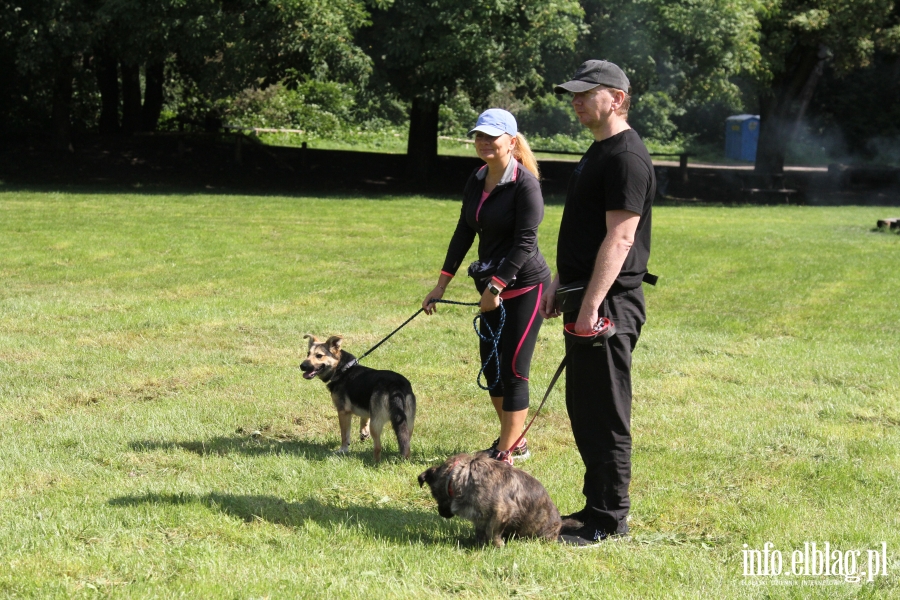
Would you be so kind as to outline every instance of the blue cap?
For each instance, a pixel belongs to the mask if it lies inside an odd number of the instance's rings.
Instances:
[[[517,124],[514,116],[506,110],[496,108],[492,108],[485,111],[480,115],[474,128],[469,131],[467,135],[471,135],[477,132],[482,132],[490,136],[499,136],[506,133],[513,137],[517,136]]]

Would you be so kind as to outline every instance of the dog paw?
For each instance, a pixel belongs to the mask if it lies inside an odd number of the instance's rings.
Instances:
[[[370,435],[368,431],[361,431],[359,436],[359,440],[361,441],[365,441],[369,439]]]
[[[342,446],[334,451],[335,454],[340,454],[338,455],[347,454],[349,451],[349,446]]]

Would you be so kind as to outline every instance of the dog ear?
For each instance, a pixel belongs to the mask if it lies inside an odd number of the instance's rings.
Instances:
[[[418,476],[418,481],[421,488],[426,482],[430,483],[433,479],[434,474],[438,467],[432,467],[427,470],[423,472]]]
[[[308,345],[308,349],[310,349],[314,344],[318,343],[318,340],[314,335],[310,334],[306,334],[302,337],[309,340]]]
[[[325,343],[332,355],[337,358],[339,355],[341,350],[342,336],[338,335],[334,335],[329,338]]]

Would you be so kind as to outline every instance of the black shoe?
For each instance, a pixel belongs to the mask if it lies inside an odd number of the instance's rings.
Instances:
[[[558,542],[569,545],[583,547],[596,545],[608,539],[624,537],[627,534],[611,533],[598,529],[595,525],[588,523],[577,529],[570,529],[566,530],[558,536]]]
[[[500,451],[495,448],[485,450],[489,456],[489,457],[499,461],[504,462],[512,466],[513,464],[513,459],[511,454],[507,451]]]
[[[583,524],[587,521],[591,512],[590,507],[586,506],[580,510],[575,512],[568,515],[562,515],[560,520],[572,520],[577,521]]]

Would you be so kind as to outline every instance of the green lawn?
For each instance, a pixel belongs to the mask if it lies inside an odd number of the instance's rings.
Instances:
[[[478,364],[471,308],[442,307],[437,316],[419,318],[365,360],[369,366],[397,369],[411,380],[420,402],[411,462],[396,460],[396,440],[388,435],[385,462],[372,464],[371,443],[355,443],[347,457],[332,455],[339,442],[337,418],[322,383],[301,380],[297,367],[304,354],[303,334],[344,334],[346,349],[359,354],[413,313],[436,280],[459,203],[419,197],[381,198],[61,193],[0,188],[0,597],[157,597],[161,598],[426,597],[718,598],[895,597],[900,593],[900,283],[900,236],[872,229],[891,209],[779,207],[660,207],[655,211],[652,271],[662,276],[658,287],[647,289],[649,321],[635,355],[633,508],[630,539],[582,551],[534,541],[513,541],[504,549],[471,547],[471,523],[439,518],[430,495],[416,485],[416,474],[454,452],[484,448],[498,433],[493,410],[474,382]],[[789,572],[791,552],[810,542],[861,553],[859,569],[866,570],[866,550],[888,545],[887,574],[859,584],[836,577],[744,577],[741,553],[768,543],[782,552]],[[521,466],[541,480],[563,513],[580,507],[580,461],[571,439],[561,391],[557,389],[529,435],[534,457]],[[533,396],[541,397],[563,349],[558,321],[543,328],[532,369]],[[552,262],[561,207],[549,205],[541,233],[542,248]],[[467,280],[459,276],[445,297],[468,301],[476,299]]]

